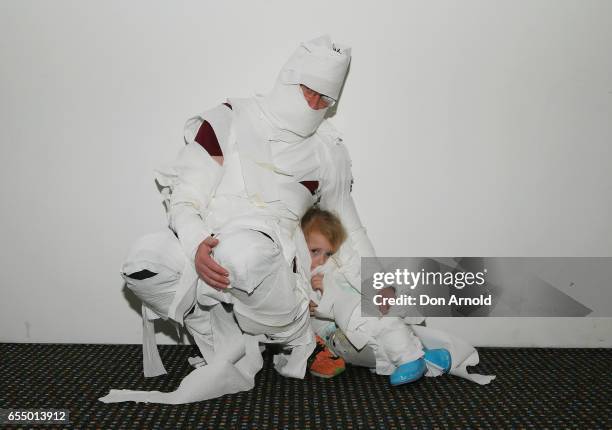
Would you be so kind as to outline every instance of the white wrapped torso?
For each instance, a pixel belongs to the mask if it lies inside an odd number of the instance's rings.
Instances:
[[[323,208],[333,211],[339,216],[349,235],[339,254],[351,257],[344,263],[344,269],[350,271],[350,278],[355,279],[359,276],[359,256],[375,256],[374,250],[361,223],[350,194],[351,179],[350,158],[339,134],[327,120],[323,122],[316,133],[305,139],[273,127],[259,108],[256,99],[231,99],[232,109],[220,106],[188,121],[185,130],[186,146],[172,166],[159,171],[157,181],[167,193],[166,198],[171,228],[176,232],[187,255],[193,258],[198,245],[210,234],[239,219],[241,223],[256,229],[272,229],[278,234],[286,261],[291,262],[296,253],[294,238],[301,217],[318,199]],[[204,120],[208,121],[216,133],[224,158],[223,167],[219,165],[194,139]],[[319,185],[316,195],[312,194],[300,181],[318,181]]]

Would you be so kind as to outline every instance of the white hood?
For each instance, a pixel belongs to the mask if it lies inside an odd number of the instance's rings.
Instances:
[[[305,137],[314,133],[324,118],[328,108],[316,110],[310,108],[298,84],[303,84],[315,91],[337,100],[345,78],[350,61],[350,48],[339,45],[333,44],[329,36],[322,36],[316,39],[301,44],[283,67],[271,92],[263,97],[260,102],[262,108],[266,114],[277,127]]]

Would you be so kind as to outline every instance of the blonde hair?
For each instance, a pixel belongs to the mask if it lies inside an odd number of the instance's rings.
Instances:
[[[303,216],[301,222],[301,227],[306,237],[312,232],[316,231],[322,234],[331,244],[334,252],[337,251],[341,244],[345,241],[347,234],[340,220],[336,215],[329,211],[323,210],[316,206],[312,206]]]

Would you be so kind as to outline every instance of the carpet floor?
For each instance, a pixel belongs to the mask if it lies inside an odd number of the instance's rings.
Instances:
[[[235,428],[359,429],[364,428],[398,429],[413,428],[441,429],[462,428],[557,428],[612,429],[612,349],[479,348],[482,363],[471,372],[498,375],[490,385],[483,386],[455,377],[424,378],[410,385],[391,387],[387,378],[373,374],[365,368],[349,367],[343,374],[328,380],[307,375],[304,380],[287,379],[277,374],[272,366],[271,357],[266,353],[264,368],[259,373],[253,390],[193,404],[171,405],[132,403],[105,404],[96,400],[113,388],[172,391],[191,369],[186,359],[196,351],[190,346],[160,346],[160,352],[169,374],[154,378],[143,378],[141,347],[136,345],[25,344],[0,343],[1,371],[0,409],[69,409],[71,423],[66,426],[41,425],[37,428],[116,429]],[[0,424],[1,428],[36,428],[32,425],[14,426]]]

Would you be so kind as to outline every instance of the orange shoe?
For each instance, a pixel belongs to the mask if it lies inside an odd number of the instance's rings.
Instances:
[[[331,378],[340,374],[346,369],[345,362],[341,357],[334,356],[326,345],[321,337],[316,336],[316,340],[317,344],[315,349],[309,360],[309,370],[312,375],[324,378]]]

